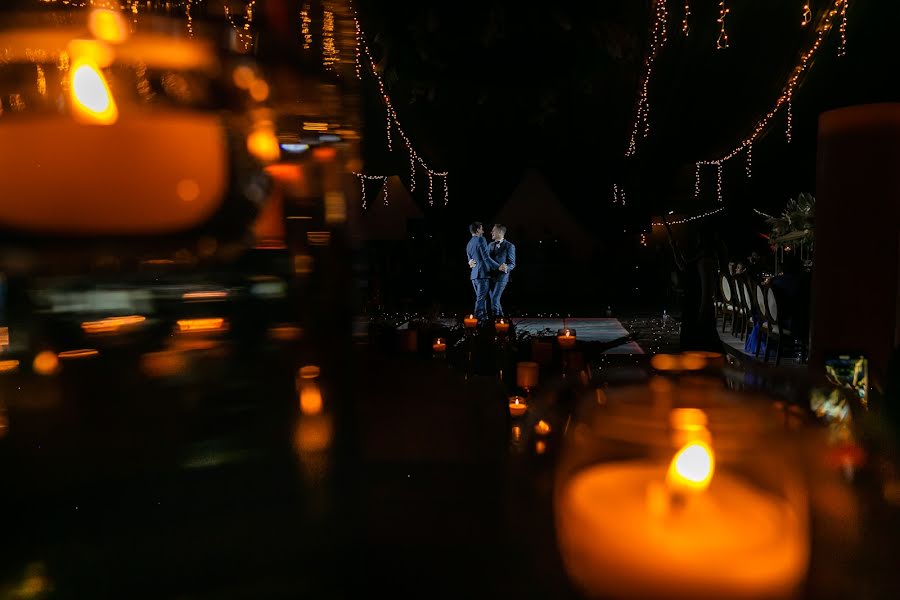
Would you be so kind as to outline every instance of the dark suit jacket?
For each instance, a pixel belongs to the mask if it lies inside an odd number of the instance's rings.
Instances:
[[[489,255],[487,243],[483,236],[472,236],[467,245],[466,251],[468,259],[476,261],[476,266],[471,269],[470,280],[481,279],[487,279],[491,277],[491,273],[499,268],[499,263],[495,262]]]
[[[516,267],[516,248],[514,244],[508,240],[504,240],[499,246],[494,242],[490,243],[489,249],[491,258],[499,265],[505,263],[508,271],[504,273],[498,270],[492,272],[491,277],[493,281],[500,282],[508,282],[511,271]]]

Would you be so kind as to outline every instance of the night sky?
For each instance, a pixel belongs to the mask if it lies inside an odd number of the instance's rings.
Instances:
[[[398,116],[419,151],[437,169],[450,169],[451,205],[444,215],[461,222],[476,215],[488,219],[510,194],[526,168],[535,166],[545,174],[564,203],[600,234],[605,225],[631,220],[646,224],[651,213],[671,208],[688,215],[717,207],[715,167],[705,167],[701,197],[694,199],[694,160],[711,158],[736,146],[775,101],[801,50],[811,45],[813,26],[801,27],[802,0],[760,0],[733,2],[726,22],[730,48],[716,51],[718,2],[691,0],[690,36],[682,35],[683,1],[669,1],[668,41],[659,55],[650,89],[650,137],[642,141],[636,157],[625,158],[652,17],[650,1],[612,0],[590,3],[563,2],[531,6],[491,0],[477,3],[418,2],[404,3],[360,2],[359,10],[368,41],[381,67]],[[752,180],[747,180],[743,155],[730,162],[724,170],[725,201],[731,205],[779,213],[786,199],[815,188],[815,134],[818,113],[837,106],[900,99],[897,81],[898,53],[890,46],[899,3],[851,1],[848,14],[848,56],[837,58],[839,31],[833,30],[793,99],[793,143],[786,143],[784,114],[777,116],[763,138],[754,145]],[[371,79],[366,82],[366,172],[408,175],[406,151],[386,153],[384,114]],[[626,211],[612,205],[612,184],[625,185],[629,206]],[[826,1],[810,2],[817,16]]]

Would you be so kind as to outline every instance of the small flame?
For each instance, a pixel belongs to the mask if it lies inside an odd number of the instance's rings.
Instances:
[[[695,492],[702,492],[709,486],[714,472],[715,464],[714,454],[710,446],[702,441],[693,441],[682,447],[676,454],[672,460],[667,475],[667,482],[669,486],[684,489]]]

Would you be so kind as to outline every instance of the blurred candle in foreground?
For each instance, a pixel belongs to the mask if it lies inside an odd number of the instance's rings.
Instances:
[[[471,314],[464,318],[464,325],[466,329],[476,329],[478,321],[473,314]]]
[[[704,420],[691,419],[686,425],[690,435],[668,463],[652,458],[598,464],[577,472],[558,492],[557,527],[562,554],[568,573],[589,595],[613,598],[769,599],[793,597],[805,574],[808,557],[808,535],[803,521],[788,501],[762,489],[737,474],[718,471]]]

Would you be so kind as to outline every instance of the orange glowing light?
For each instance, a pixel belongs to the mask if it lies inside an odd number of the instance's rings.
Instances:
[[[539,455],[543,455],[546,451],[547,447],[545,441],[541,440],[537,440],[535,444],[535,453]]]
[[[678,356],[666,354],[657,354],[651,358],[651,366],[658,371],[671,371],[678,370],[681,365],[681,361]]]
[[[301,412],[305,415],[315,415],[321,413],[323,406],[323,401],[321,391],[318,385],[313,382],[305,382],[301,385],[300,394],[300,404]]]
[[[19,366],[19,361],[14,359],[4,360],[0,361],[0,373],[8,373],[17,371]]]
[[[534,429],[535,433],[542,436],[548,435],[551,431],[551,427],[545,420],[541,420],[535,425]]]
[[[298,372],[300,378],[305,379],[314,379],[320,376],[320,367],[312,365],[308,365],[300,368]]]
[[[220,300],[228,297],[228,292],[223,290],[218,291],[207,291],[187,292],[182,295],[182,300]]]
[[[129,328],[140,324],[146,321],[146,317],[138,315],[129,316],[109,317],[104,320],[83,322],[81,326],[84,332],[89,334],[108,333],[117,332],[122,329]]]
[[[715,464],[714,454],[710,446],[702,441],[693,441],[681,448],[672,459],[667,475],[667,483],[669,487],[694,492],[704,492],[710,484],[714,472]]]
[[[95,62],[85,59],[79,59],[71,70],[70,79],[70,93],[74,116],[79,120],[86,123],[104,125],[110,125],[116,122],[118,118],[118,110],[107,81],[103,73]]]
[[[274,131],[274,127],[270,123],[257,126],[248,136],[246,142],[248,151],[255,157],[262,162],[272,162],[278,160],[281,155],[281,151],[279,143]]]
[[[110,43],[123,43],[128,37],[128,27],[123,17],[118,11],[107,9],[96,9],[90,12],[88,24],[90,31],[95,38]]]
[[[34,372],[41,375],[53,375],[59,370],[59,361],[57,356],[54,352],[48,351],[43,351],[35,356],[32,367]]]
[[[327,162],[335,159],[337,155],[337,150],[333,147],[318,147],[313,149],[312,154],[314,160],[321,162]]]
[[[58,358],[63,360],[70,359],[78,359],[99,356],[99,352],[95,349],[79,349],[75,350],[62,351],[58,354]]]
[[[302,329],[298,327],[286,325],[284,326],[276,326],[269,329],[269,336],[273,339],[281,341],[290,341],[298,339],[302,334]]]
[[[219,318],[214,318],[183,319],[177,321],[178,331],[182,333],[197,332],[204,332],[221,331],[225,330],[227,326],[224,318]]]

